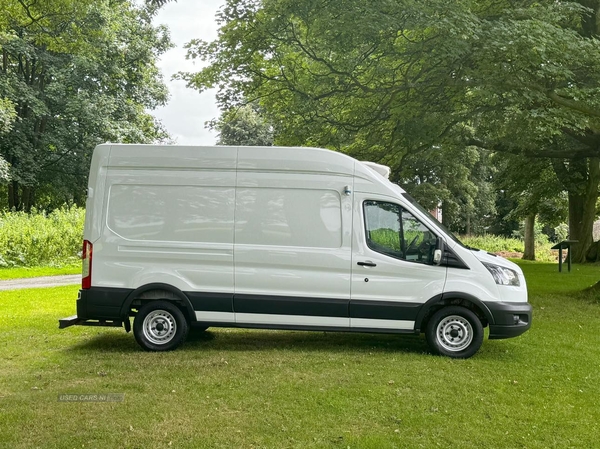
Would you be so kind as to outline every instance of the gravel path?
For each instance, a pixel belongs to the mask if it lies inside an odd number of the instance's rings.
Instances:
[[[81,274],[71,275],[49,276],[40,277],[5,280],[0,281],[0,291],[9,290],[33,288],[43,288],[68,285],[77,284],[81,282]]]

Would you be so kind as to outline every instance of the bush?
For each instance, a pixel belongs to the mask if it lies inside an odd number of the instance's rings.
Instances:
[[[517,238],[509,238],[493,235],[486,235],[484,236],[461,236],[460,240],[466,245],[484,250],[495,254],[499,254],[506,257],[521,258],[524,251],[524,241]],[[536,260],[548,262],[557,260],[557,253],[550,249],[551,245],[547,238],[536,241]]]
[[[74,206],[70,207],[65,206],[48,214],[43,211],[34,211],[30,213],[18,212],[5,212],[0,214],[0,266],[6,267],[47,265],[56,266],[61,266],[75,263],[80,256],[82,244],[85,210]]]

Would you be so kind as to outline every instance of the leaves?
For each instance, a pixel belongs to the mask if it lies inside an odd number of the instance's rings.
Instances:
[[[171,46],[165,27],[154,27],[151,22],[155,8],[138,6],[131,2],[78,2],[71,0],[54,0],[28,3],[12,0],[0,0],[5,7],[0,16],[0,50],[2,57],[0,84],[0,98],[5,98],[13,105],[16,116],[12,131],[0,141],[0,153],[11,165],[11,187],[8,207],[29,209],[33,204],[55,207],[66,201],[83,202],[87,175],[92,149],[99,143],[107,141],[143,143],[164,140],[167,136],[165,132],[146,111],[164,103],[169,95],[156,65],[156,58]]]
[[[239,108],[235,108],[228,111],[217,121],[213,122],[211,126],[219,131],[218,145],[235,145],[258,146],[271,146],[273,143],[273,128],[260,114],[252,105],[246,105]]]
[[[545,157],[571,161],[600,155],[600,47],[597,36],[598,1],[586,2],[461,0],[457,2],[396,0],[344,0],[338,3],[325,0],[228,0],[219,15],[221,28],[214,42],[193,41],[188,44],[188,57],[204,59],[209,64],[197,73],[183,73],[178,76],[196,89],[218,88],[218,101],[224,111],[257,101],[268,122],[273,123],[276,144],[323,146],[391,166],[393,179],[408,186],[418,199],[430,206],[444,202],[444,220],[459,227],[473,218],[471,225],[482,230],[495,211],[495,192],[490,183],[500,159],[486,160],[491,154],[516,155],[522,167],[532,166],[528,159]],[[556,179],[545,175],[526,185],[516,182],[510,191],[520,205],[518,215],[556,190]],[[582,185],[574,178],[562,185]],[[526,189],[520,198],[516,188]]]

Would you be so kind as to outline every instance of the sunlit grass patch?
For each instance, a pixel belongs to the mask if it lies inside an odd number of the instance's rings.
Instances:
[[[574,266],[573,273],[558,273],[556,264],[523,264],[534,309],[533,329],[516,339],[485,341],[479,353],[469,360],[455,360],[430,355],[422,336],[273,331],[211,328],[206,332],[192,332],[187,342],[176,352],[147,354],[138,347],[132,336],[119,329],[75,327],[57,330],[57,319],[74,313],[77,286],[0,292],[1,323],[4,334],[0,344],[0,440],[5,447],[91,447],[320,448],[467,447],[480,448],[517,447],[595,447],[600,430],[597,400],[600,395],[600,304],[579,297],[577,293],[600,277],[597,266]],[[62,394],[125,393],[124,402],[58,402],[58,395]]]
[[[44,276],[49,276],[64,275],[77,274],[81,273],[81,262],[78,261],[73,263],[58,267],[47,266],[29,267],[0,268],[0,280],[16,279],[23,278],[30,278]]]

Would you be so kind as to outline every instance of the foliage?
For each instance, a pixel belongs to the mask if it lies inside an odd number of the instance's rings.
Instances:
[[[14,104],[9,100],[4,98],[0,98],[0,135],[4,134],[10,130],[14,121],[16,117],[16,112],[14,108]]]
[[[504,257],[515,258],[520,258],[524,252],[524,242],[522,238],[510,238],[489,234],[480,236],[461,236],[460,239],[464,244],[474,248],[482,249],[491,253],[500,255]],[[544,262],[553,262],[557,260],[557,252],[550,249],[552,245],[548,241],[546,235],[540,234],[540,239],[536,243],[535,247],[536,255],[536,260]]]
[[[515,258],[520,258],[524,250],[523,229],[512,238],[489,234],[477,236],[469,235],[460,236],[460,240],[466,245],[506,257]],[[548,238],[541,230],[541,225],[536,225],[536,243],[535,241],[537,260],[544,262],[552,262],[557,260],[557,252],[550,249],[552,245],[548,240]],[[371,239],[375,242],[397,251],[401,251],[398,233],[390,229],[378,229],[372,232]],[[410,242],[414,236],[407,232],[406,241]]]
[[[13,104],[17,117],[12,130],[0,140],[0,153],[11,165],[11,182],[5,192],[9,208],[28,210],[32,206],[56,207],[66,201],[82,202],[91,153],[96,144],[107,141],[146,143],[163,139],[167,135],[160,125],[145,111],[165,103],[167,92],[156,64],[157,57],[170,47],[168,32],[162,27],[154,27],[151,22],[156,7],[143,7],[131,1],[107,2],[60,0],[27,3],[15,0],[0,0],[0,52],[2,56],[0,71],[0,98],[6,98]]]
[[[590,11],[575,2],[496,2],[492,7],[483,1],[447,2],[443,1],[415,2],[404,0],[393,5],[383,0],[372,2],[367,6],[359,0],[349,0],[341,12],[338,5],[318,0],[299,3],[286,1],[229,0],[220,14],[221,33],[216,41],[209,43],[196,40],[189,43],[189,55],[207,60],[211,64],[200,72],[181,75],[192,85],[200,90],[215,86],[220,87],[219,100],[224,107],[259,98],[268,112],[286,119],[277,127],[281,140],[298,141],[307,138],[329,146],[347,146],[351,150],[400,156],[408,149],[426,148],[445,136],[458,137],[454,132],[496,142],[495,149],[502,145],[532,154],[570,157],[587,154],[582,148],[552,148],[555,136],[563,136],[565,128],[579,134],[593,126],[598,106],[597,83],[600,78],[600,49],[591,33],[584,33]]]
[[[488,234],[489,235],[477,236],[460,236],[459,238],[461,242],[468,246],[484,250],[492,253],[509,252],[523,252],[523,240],[518,238],[509,238]]]
[[[3,212],[0,216],[0,267],[49,265],[58,266],[76,263],[80,255],[83,236],[83,226],[85,214],[84,209],[73,206],[69,207],[64,206],[49,213],[33,211],[29,214],[22,212]]]
[[[511,1],[490,2],[478,0],[455,2],[402,0],[397,2],[349,0],[343,6],[322,0],[294,2],[287,0],[229,0],[219,15],[221,27],[219,36],[214,42],[191,41],[188,47],[190,57],[204,59],[209,65],[197,73],[185,73],[180,76],[198,90],[219,87],[218,98],[224,110],[258,100],[276,129],[275,142],[323,146],[393,166],[395,177],[415,184],[420,199],[441,202],[448,198],[448,215],[455,224],[474,217],[480,230],[494,213],[494,196],[488,184],[489,172],[479,179],[471,157],[460,163],[452,155],[474,146],[492,153],[517,154],[529,161],[521,165],[526,170],[532,157],[554,157],[553,169],[563,164],[569,173],[560,183],[570,192],[571,211],[586,210],[582,217],[570,220],[571,234],[580,235],[582,248],[589,244],[598,184],[598,159],[590,159],[589,175],[581,170],[570,170],[576,160],[600,157],[600,47],[597,36],[599,2]],[[590,201],[572,195],[576,179],[579,190],[584,189]]]
[[[408,191],[429,211],[441,204],[443,224],[455,232],[480,234],[485,232],[496,212],[495,204],[496,194],[492,181],[496,170],[490,161],[488,152],[472,146],[462,147],[454,145],[449,145],[443,148],[433,148],[412,153],[408,153],[394,166],[395,176],[404,189]]]
[[[334,448],[451,447],[470,448],[520,447],[532,448],[565,447],[588,448],[597,446],[600,372],[597,368],[600,352],[597,331],[600,326],[600,302],[578,298],[578,292],[597,281],[597,266],[576,266],[571,273],[558,274],[556,264],[523,263],[534,312],[533,329],[520,337],[507,340],[486,340],[474,359],[455,360],[429,355],[424,339],[414,336],[275,331],[212,328],[204,333],[193,333],[184,346],[175,352],[147,354],[139,349],[132,336],[121,329],[74,327],[59,331],[56,319],[74,314],[78,286],[0,292],[4,343],[0,348],[3,365],[0,376],[4,426],[0,426],[0,440],[10,448],[46,447],[181,447],[222,448],[239,447]],[[123,403],[57,403],[59,394],[87,394],[125,393]]]
[[[245,105],[238,108],[233,108],[224,113],[218,120],[211,122],[210,127],[218,131],[219,135],[217,145],[263,146],[273,146],[273,128],[253,105]]]
[[[544,223],[558,223],[566,219],[567,211],[566,201],[561,201],[561,193],[565,190],[557,178],[550,159],[545,158],[531,159],[521,155],[497,154],[495,158],[495,164],[498,169],[498,175],[495,179],[496,186],[505,192],[516,201],[515,207],[511,210],[509,218],[521,219],[530,214],[544,213]]]
[[[10,166],[6,160],[1,157],[0,158],[0,184],[5,183],[7,183],[10,179]]]
[[[534,225],[534,240],[537,245],[545,245],[549,243],[549,238],[543,231],[543,225],[537,220]],[[513,237],[524,240],[525,236],[525,223],[522,221],[519,230],[513,232]]]
[[[397,252],[401,252],[400,237],[399,232],[391,229],[385,228],[378,229],[370,230],[370,240],[378,244],[391,249]]]
[[[555,227],[554,230],[555,235],[555,239],[557,242],[562,241],[567,239],[568,235],[568,225],[565,223],[561,223]]]
[[[14,104],[8,100],[0,97],[0,137],[11,129],[16,116],[16,112],[14,108]],[[10,166],[4,158],[0,156],[0,183],[8,182],[10,178],[9,172]]]

